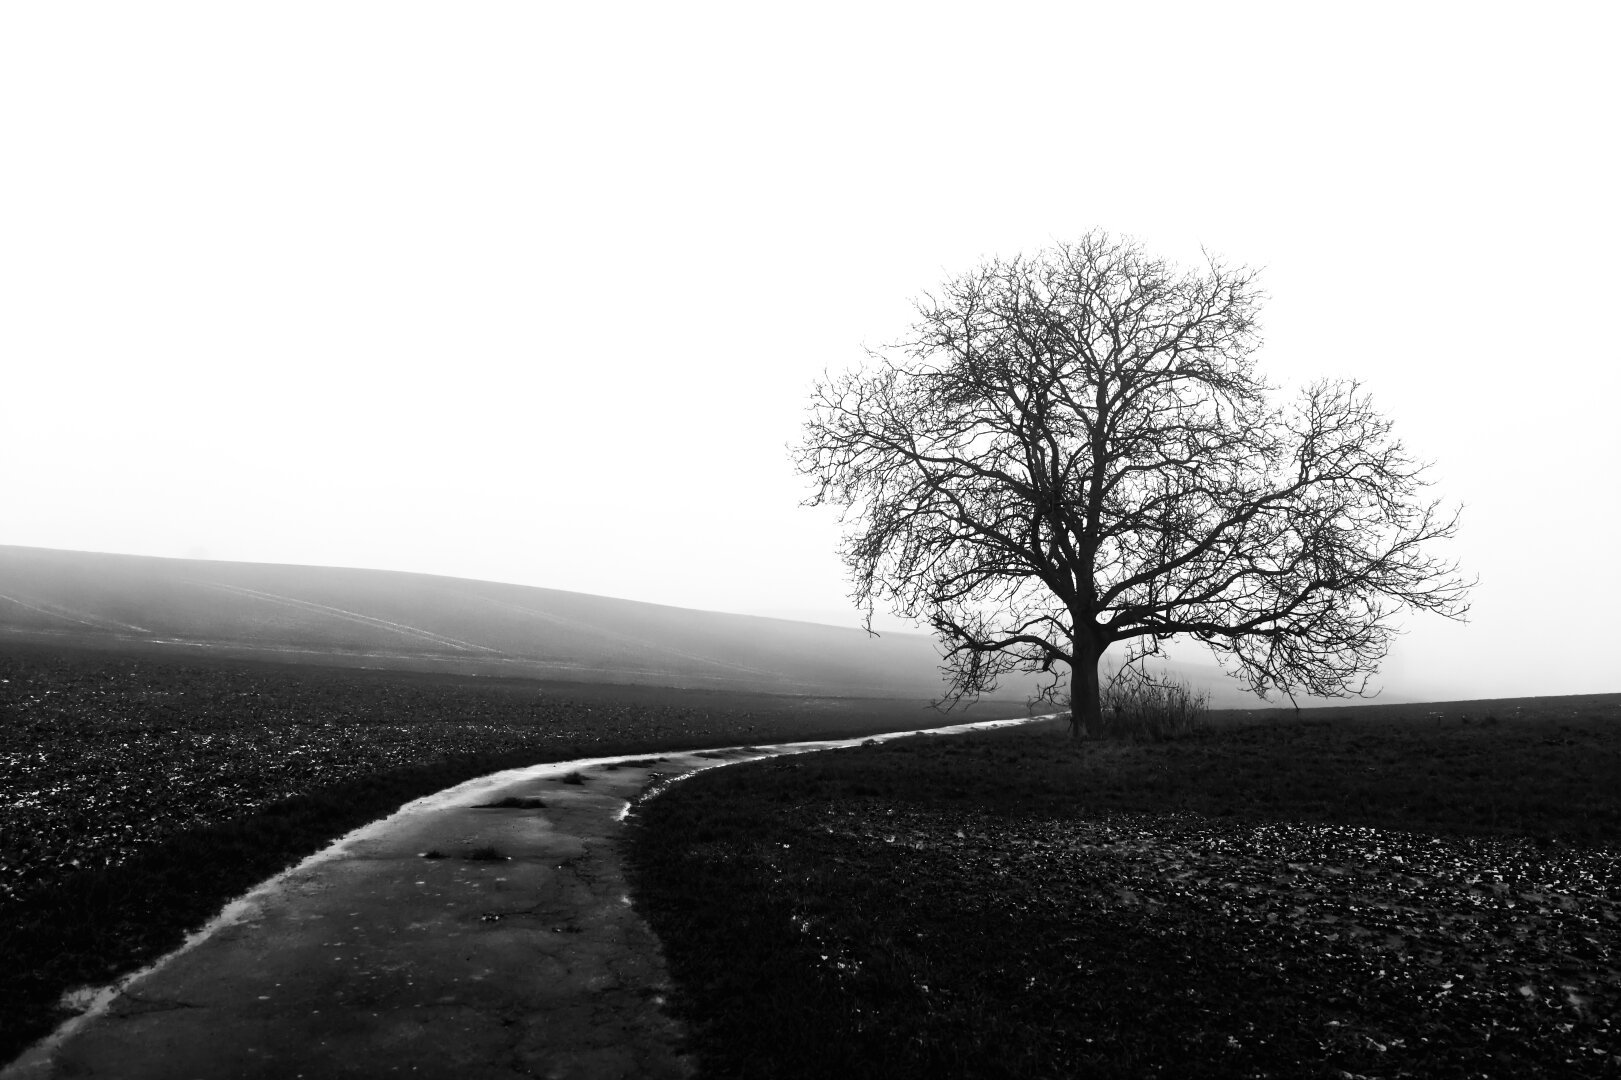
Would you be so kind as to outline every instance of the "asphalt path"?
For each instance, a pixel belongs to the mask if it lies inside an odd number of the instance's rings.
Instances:
[[[552,1078],[687,1078],[694,1070],[681,1051],[681,1031],[664,1007],[670,983],[657,938],[631,905],[619,841],[627,811],[642,794],[714,766],[914,735],[909,731],[856,739],[576,760],[496,773],[424,798],[354,832],[234,901],[181,948],[112,987],[82,991],[76,1003],[85,1010],[0,1071],[0,1080],[88,1077],[177,1080],[222,1078],[363,1077]],[[945,734],[1026,722],[1015,719],[930,729]]]

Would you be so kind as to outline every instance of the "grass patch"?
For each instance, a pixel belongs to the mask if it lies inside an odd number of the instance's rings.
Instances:
[[[577,771],[572,771],[562,777],[560,782],[570,785],[579,786],[584,784],[587,779],[584,775]]]
[[[474,805],[474,809],[517,809],[524,810],[543,809],[546,805],[543,799],[533,796],[508,796],[488,803]]]
[[[916,739],[711,770],[667,790],[632,819],[631,862],[639,904],[661,936],[679,990],[674,999],[706,1076],[1068,1077],[1425,1075],[1613,1076],[1621,982],[1612,962],[1621,916],[1621,698],[1559,705],[1534,718],[1472,707],[1394,716],[1371,712],[1205,728],[1167,742],[1072,742],[1058,725]]]

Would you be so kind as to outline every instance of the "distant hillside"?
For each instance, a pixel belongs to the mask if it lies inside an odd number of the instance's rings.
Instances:
[[[875,638],[856,628],[686,609],[543,588],[389,571],[157,558],[0,545],[0,639],[159,649],[171,652],[564,680],[829,696],[936,699],[942,688],[936,643],[927,635],[887,632]],[[1172,663],[1172,673],[1209,692],[1216,708],[1251,707],[1259,704],[1223,679],[1213,665]],[[1016,701],[1034,695],[1033,680],[1008,680],[995,696]]]
[[[188,652],[574,680],[843,696],[933,698],[941,689],[936,648],[931,638],[916,634],[868,635],[858,629],[684,609],[542,588],[385,571],[171,559],[0,546],[0,638],[159,647],[182,655]]]

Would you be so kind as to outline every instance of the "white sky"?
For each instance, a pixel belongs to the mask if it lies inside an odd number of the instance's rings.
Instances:
[[[913,295],[978,262],[1102,226],[1184,260],[1201,247],[1266,269],[1266,369],[1279,381],[1358,375],[1467,514],[1456,553],[1482,580],[1469,626],[1416,617],[1385,667],[1391,693],[1444,698],[1621,690],[1617,649],[1621,347],[1610,325],[1621,295],[1618,130],[1617,4],[1274,4],[855,5],[282,3],[15,3],[0,8],[0,544],[402,569],[550,586],[693,607],[852,621],[830,514],[797,507],[806,490],[787,460],[812,381],[903,331]]]

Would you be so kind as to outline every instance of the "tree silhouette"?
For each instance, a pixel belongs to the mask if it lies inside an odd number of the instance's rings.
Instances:
[[[1178,634],[1205,643],[1253,692],[1364,694],[1404,607],[1463,618],[1469,585],[1430,546],[1455,534],[1458,513],[1425,496],[1429,481],[1354,381],[1318,381],[1281,407],[1255,369],[1259,293],[1254,272],[1210,259],[1190,271],[1146,254],[1137,242],[1095,232],[1028,257],[990,261],[920,299],[910,341],[869,355],[870,365],[818,382],[795,460],[816,486],[809,503],[841,506],[847,528],[842,554],[869,625],[876,603],[931,625],[942,640],[951,702],[992,689],[1001,675],[1020,670],[1050,675],[1049,695],[1071,669],[1072,731],[1086,733],[1099,723],[1099,660],[1119,642],[1133,665]]]

